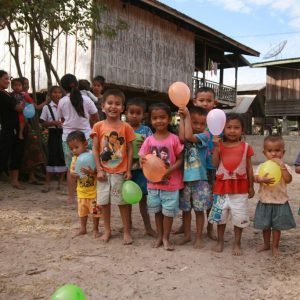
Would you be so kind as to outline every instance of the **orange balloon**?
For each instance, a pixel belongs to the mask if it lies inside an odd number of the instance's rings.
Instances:
[[[143,172],[145,176],[149,181],[154,182],[160,182],[163,178],[166,172],[166,167],[164,162],[158,157],[152,154],[148,154],[147,156],[146,154],[146,161],[143,165]]]
[[[185,107],[188,103],[190,99],[190,90],[188,86],[185,83],[181,82],[174,82],[174,83],[170,85],[168,92],[169,97],[172,102],[178,107]]]

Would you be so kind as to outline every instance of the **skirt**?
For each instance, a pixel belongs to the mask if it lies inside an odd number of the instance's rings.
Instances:
[[[56,172],[58,173],[67,171],[67,168],[65,167],[65,163],[63,150],[62,145],[62,129],[60,128],[49,128],[48,145],[48,161],[47,166],[46,168],[47,172]]]

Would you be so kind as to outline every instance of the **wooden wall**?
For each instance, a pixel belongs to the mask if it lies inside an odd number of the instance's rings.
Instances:
[[[93,69],[94,75],[103,75],[108,83],[142,89],[149,91],[167,92],[169,85],[175,81],[185,81],[191,88],[195,62],[195,49],[194,34],[181,28],[177,28],[175,24],[169,22],[152,13],[129,4],[124,5],[118,0],[111,0],[108,2],[111,10],[104,15],[102,21],[107,24],[115,24],[117,17],[125,20],[129,26],[128,30],[120,31],[115,39],[111,39],[101,36],[96,39],[94,51],[94,64]]]
[[[267,76],[266,99],[266,116],[282,116],[284,115],[289,116],[300,115],[300,71],[298,70],[283,68],[277,68],[267,67]]]

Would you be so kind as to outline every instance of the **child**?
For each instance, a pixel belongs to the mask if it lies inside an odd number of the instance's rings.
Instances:
[[[171,120],[171,111],[168,105],[162,103],[152,104],[149,109],[151,124],[155,131],[154,135],[149,136],[143,143],[139,153],[142,167],[146,160],[145,156],[148,154],[153,153],[153,149],[156,149],[156,153],[160,153],[160,149],[164,148],[168,153],[169,160],[170,164],[162,181],[157,183],[148,182],[147,186],[148,190],[148,195],[147,204],[149,213],[155,213],[155,219],[157,228],[158,238],[153,247],[160,247],[163,243],[165,250],[174,250],[169,240],[173,219],[178,212],[179,206],[179,190],[183,188],[182,173],[180,169],[183,161],[182,155],[183,147],[178,137],[168,131],[168,126]]]
[[[206,126],[206,117],[207,113],[205,109],[193,106],[195,107],[190,107],[190,112],[187,108],[179,110],[180,116],[179,136],[181,141],[185,142],[184,157],[184,179],[185,184],[184,188],[181,192],[179,206],[183,213],[184,237],[178,244],[185,244],[191,240],[191,209],[194,210],[196,217],[196,238],[194,243],[194,247],[199,249],[203,247],[202,234],[204,223],[204,211],[212,206],[208,206],[210,196],[209,185],[207,181],[206,166],[207,148],[208,136],[204,133]]]
[[[103,76],[97,75],[99,76],[94,77],[92,81],[92,92],[98,100],[97,107],[99,115],[100,120],[104,120],[105,119],[105,115],[102,109],[103,90],[104,90],[105,79]]]
[[[120,116],[124,109],[125,95],[119,90],[113,89],[107,91],[103,96],[103,109],[106,115],[107,119],[99,122],[95,124],[91,135],[93,139],[93,153],[95,158],[97,169],[97,177],[98,181],[97,188],[97,195],[98,203],[102,206],[104,221],[104,233],[102,237],[103,242],[108,242],[111,236],[111,227],[110,223],[111,209],[111,203],[118,204],[124,229],[124,245],[132,244],[133,240],[130,232],[129,209],[129,205],[122,200],[121,192],[123,181],[131,179],[131,172],[133,151],[132,142],[135,138],[134,132],[130,125],[120,120]],[[115,155],[119,153],[122,155]]]
[[[209,217],[209,222],[217,222],[217,228],[218,238],[217,243],[213,250],[217,252],[222,252],[224,245],[224,233],[229,214],[231,212],[235,238],[232,254],[237,256],[241,255],[241,242],[242,230],[249,225],[248,208],[248,198],[254,197],[253,180],[253,172],[251,160],[251,156],[253,156],[253,150],[251,146],[240,140],[244,130],[243,119],[239,114],[233,113],[227,114],[223,140],[220,144],[220,138],[216,136],[213,137],[214,147],[212,159],[212,164],[218,168],[216,174],[216,179],[213,192],[214,196],[214,202]]]
[[[281,230],[287,230],[295,227],[296,225],[289,205],[286,185],[292,181],[291,168],[284,163],[283,158],[285,151],[284,146],[284,142],[281,136],[267,136],[264,140],[264,148],[263,152],[266,158],[273,161],[279,165],[281,169],[282,175],[280,182],[273,186],[268,186],[274,182],[274,178],[269,178],[272,176],[267,174],[263,177],[258,176],[261,164],[259,165],[254,178],[255,182],[260,184],[259,193],[258,191],[259,199],[255,212],[254,227],[263,230],[263,235],[264,245],[258,249],[258,252],[264,251],[270,249],[270,239],[272,233],[272,252],[275,257],[280,256],[279,245]]]
[[[98,98],[90,91],[90,82],[87,80],[82,79],[78,81],[78,87],[82,95],[89,97],[94,103],[96,103],[98,102]]]
[[[67,170],[65,163],[63,150],[62,145],[62,122],[58,118],[57,113],[57,109],[59,101],[63,96],[62,89],[58,86],[52,86],[49,92],[49,97],[52,101],[46,106],[44,106],[40,117],[40,121],[43,126],[47,128],[49,133],[48,138],[48,161],[46,169],[46,179],[45,186],[41,191],[45,193],[49,192],[51,179],[53,173],[59,173],[60,175],[57,189],[59,190],[60,188]]]
[[[89,214],[93,214],[93,232],[95,238],[99,237],[99,219],[101,210],[97,207],[96,196],[97,195],[96,188],[97,181],[96,180],[96,172],[89,167],[83,167],[80,171],[86,175],[80,177],[75,171],[75,167],[78,156],[83,153],[88,151],[88,141],[87,141],[84,133],[80,131],[74,131],[69,133],[67,137],[67,143],[73,154],[70,170],[71,176],[76,177],[77,179],[77,189],[78,209],[78,213],[80,218],[81,224],[81,228],[76,236],[83,235],[87,233],[86,229],[88,216]]]
[[[143,196],[139,203],[139,207],[140,211],[144,224],[146,234],[152,236],[156,235],[155,231],[152,229],[150,220],[149,215],[147,211],[147,207],[146,196],[148,194],[147,189],[147,181],[144,175],[139,162],[138,152],[144,139],[153,134],[149,126],[142,125],[142,123],[146,109],[146,103],[141,99],[137,98],[133,98],[128,101],[126,105],[126,109],[125,113],[127,122],[131,125],[136,135],[136,139],[134,143],[134,151],[132,167],[132,180],[138,184],[142,190]],[[142,137],[139,140],[138,137]],[[131,205],[130,208],[131,211]]]
[[[33,103],[32,99],[23,92],[23,83],[21,78],[15,78],[13,79],[12,79],[11,83],[12,91],[13,89],[12,95],[17,101],[17,103],[22,103],[23,107],[25,107],[25,103],[29,103],[29,104]],[[25,139],[24,138],[25,118],[23,112],[19,112],[19,139],[21,140]]]

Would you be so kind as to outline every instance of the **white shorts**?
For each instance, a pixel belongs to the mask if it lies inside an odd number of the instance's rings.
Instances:
[[[97,203],[100,205],[107,205],[111,203],[119,205],[126,205],[127,203],[123,201],[122,197],[122,193],[121,193],[124,180],[124,175],[122,174],[112,174],[106,173],[107,179],[106,181],[97,181]]]
[[[226,194],[224,195],[214,195],[214,200],[213,205],[211,211],[209,215],[208,221],[212,223],[222,224],[226,224],[229,218],[231,212],[232,221],[233,225],[237,227],[244,228],[250,224],[248,212],[248,194]]]

